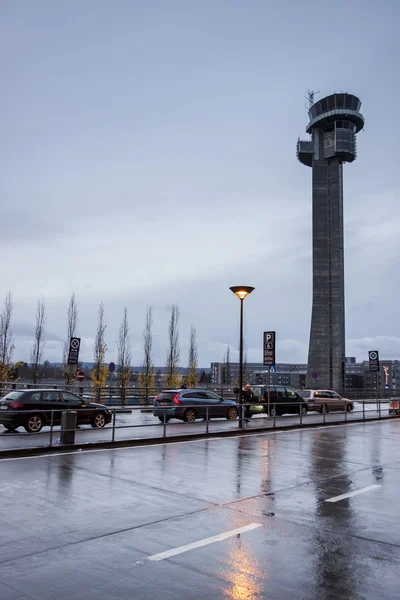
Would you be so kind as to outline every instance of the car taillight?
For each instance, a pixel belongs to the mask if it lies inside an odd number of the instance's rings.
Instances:
[[[153,403],[155,403],[160,395],[159,393],[157,396],[156,395],[153,401]]]
[[[175,405],[180,405],[181,403],[179,399],[179,393],[177,393],[174,397],[173,401]]]
[[[20,409],[24,407],[24,404],[20,402],[17,402],[13,401],[11,402],[10,403],[10,407],[14,409]]]

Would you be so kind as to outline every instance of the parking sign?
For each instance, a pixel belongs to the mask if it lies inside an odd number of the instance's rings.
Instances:
[[[264,332],[264,365],[271,367],[275,365],[275,349],[276,331],[270,331],[268,332]]]

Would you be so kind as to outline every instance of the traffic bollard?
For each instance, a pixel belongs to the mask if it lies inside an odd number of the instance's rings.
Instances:
[[[68,445],[74,444],[75,440],[75,433],[77,422],[77,411],[65,411],[62,413],[61,426],[60,443]]]

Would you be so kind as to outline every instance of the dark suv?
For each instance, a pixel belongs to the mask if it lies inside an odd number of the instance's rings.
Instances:
[[[293,389],[285,386],[271,385],[270,388],[270,416],[277,416],[285,414],[307,414],[308,408],[307,402]],[[260,396],[260,403],[265,404],[264,412],[268,412],[268,391],[267,386],[264,386],[261,391]]]
[[[218,417],[226,418],[230,420],[236,419],[238,415],[238,410],[236,402],[232,400],[224,399],[215,393],[204,389],[176,389],[162,391],[154,400],[153,415],[158,417],[161,422],[174,418],[189,422],[193,422],[198,418],[204,418],[208,415],[209,418]]]
[[[111,422],[111,413],[106,406],[99,404],[85,401],[75,394],[68,391],[63,391],[44,389],[34,389],[25,391],[13,391],[0,400],[0,423],[9,431],[15,431],[19,426],[23,426],[28,433],[38,433],[46,425],[60,425],[62,412],[68,410],[77,411],[77,424],[90,424],[95,428],[101,428]]]

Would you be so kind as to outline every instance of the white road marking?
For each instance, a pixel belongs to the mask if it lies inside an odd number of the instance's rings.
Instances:
[[[349,422],[340,424],[324,425],[310,428],[306,426],[293,429],[276,430],[270,429],[264,432],[259,432],[251,433],[250,429],[247,434],[218,437],[194,439],[194,440],[175,441],[152,444],[147,444],[110,448],[86,449],[79,449],[69,452],[57,452],[46,454],[42,454],[31,456],[0,458],[0,463],[10,461],[38,459],[43,458],[60,456],[77,455],[81,456],[89,453],[110,452],[156,447],[167,445],[211,442],[225,440],[230,440],[238,438],[263,436],[268,435],[285,434],[289,434],[293,432],[306,431],[312,432],[313,431],[333,428],[381,424],[389,421],[400,420],[397,418],[385,419],[377,421]],[[90,446],[90,442],[87,442],[88,446]],[[11,447],[10,451],[14,451]]]
[[[355,491],[340,495],[326,500],[326,502],[334,503],[346,498],[353,497],[358,495],[381,487],[381,485],[375,484],[368,486]]]
[[[182,546],[147,557],[149,561],[160,561],[186,552],[197,548],[206,546],[213,543],[221,541],[226,539],[257,528],[262,527],[262,525],[258,523],[252,523],[252,524],[232,530],[207,538]]]

